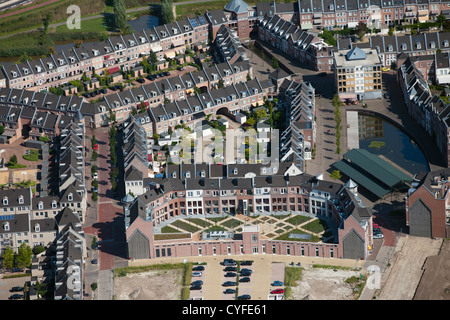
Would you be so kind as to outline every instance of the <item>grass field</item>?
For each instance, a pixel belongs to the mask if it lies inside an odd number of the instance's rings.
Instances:
[[[303,231],[298,229],[293,229],[295,230],[291,230],[275,238],[275,240],[287,240],[292,241],[311,242],[319,242],[321,239],[319,237],[315,236]],[[311,236],[310,239],[306,239],[290,238],[290,234],[306,234]]]
[[[297,216],[293,216],[293,217],[286,220],[285,221],[292,224],[297,225],[301,224],[311,219],[312,218],[300,215],[295,215]]]
[[[301,227],[304,229],[315,233],[320,233],[328,229],[328,227],[325,221],[320,219],[317,219]]]

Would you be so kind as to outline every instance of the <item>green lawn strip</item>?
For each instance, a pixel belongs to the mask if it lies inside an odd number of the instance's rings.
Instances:
[[[290,298],[292,289],[291,288],[292,286],[296,286],[296,281],[297,281],[301,280],[303,268],[299,267],[285,267],[285,272],[284,287],[285,285],[284,292],[285,298],[286,300]]]
[[[242,224],[243,224],[243,222],[239,220],[235,219],[231,218],[233,219],[230,219],[221,223],[221,225],[222,225],[229,228],[234,228]]]
[[[186,219],[186,220],[202,227],[207,227],[211,226],[211,223],[203,219],[197,218],[189,218],[191,219]]]
[[[328,227],[326,221],[321,219],[317,219],[301,227],[302,229],[310,231],[314,233],[318,234],[325,231]]]
[[[228,218],[226,217],[213,217],[211,218],[205,218],[208,220],[212,221],[214,223],[218,223]]]
[[[196,232],[200,230],[200,228],[198,228],[181,220],[175,220],[171,225],[175,226],[189,232],[193,232],[192,233]]]
[[[173,228],[169,226],[165,226],[161,228],[161,233],[180,233],[182,232],[177,229]]]
[[[320,238],[316,236],[303,231],[298,229],[294,229],[294,230],[289,231],[275,238],[275,240],[287,240],[291,241],[310,242],[318,242],[321,240]],[[289,237],[290,234],[306,234],[310,235],[310,239],[306,239],[290,238]]]
[[[154,240],[166,240],[179,239],[190,238],[191,236],[190,234],[184,233],[180,233],[178,230],[177,232],[179,233],[173,233],[155,234],[154,236]]]
[[[299,225],[306,222],[307,221],[311,220],[312,218],[305,216],[300,215],[296,215],[284,221],[290,223],[294,225]]]

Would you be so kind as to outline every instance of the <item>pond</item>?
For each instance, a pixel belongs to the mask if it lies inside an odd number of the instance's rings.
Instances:
[[[403,131],[397,126],[381,117],[369,115],[359,112],[358,115],[358,126],[359,148],[381,156],[386,158],[412,174],[416,174],[420,172],[428,172],[430,169],[424,154],[418,145]]]

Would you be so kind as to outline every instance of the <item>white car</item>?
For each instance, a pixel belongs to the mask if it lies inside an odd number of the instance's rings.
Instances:
[[[96,180],[98,179],[98,175],[97,172],[93,174],[93,179]]]
[[[201,277],[202,276],[202,272],[194,272],[190,275],[193,277]]]
[[[376,233],[378,234],[374,234],[373,237],[375,239],[380,239],[384,237],[385,236],[381,233]]]

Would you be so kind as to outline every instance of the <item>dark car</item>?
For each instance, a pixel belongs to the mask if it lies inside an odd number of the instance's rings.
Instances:
[[[223,291],[224,294],[232,294],[236,293],[236,290],[235,289],[231,289],[229,288]]]
[[[94,97],[98,94],[96,92],[92,92],[90,93],[92,97]]]
[[[241,300],[250,300],[251,298],[251,296],[247,294],[242,295],[238,296],[238,298],[236,299]]]
[[[103,88],[104,89],[102,89],[99,91],[103,94],[106,94],[107,92],[107,90]]]
[[[20,292],[24,291],[24,287],[17,286],[12,288],[11,287],[10,292]]]
[[[235,277],[238,275],[236,273],[232,272],[228,272],[223,276],[228,277]]]
[[[182,71],[185,69],[181,66],[176,68],[178,69],[176,70]]]
[[[121,85],[116,85],[116,87],[118,90],[122,90],[123,88],[123,86]]]
[[[237,270],[237,268],[236,267],[228,266],[229,267],[225,267],[223,271],[229,272],[230,271],[236,272]]]
[[[245,272],[253,273],[253,270],[244,268],[239,271],[242,272],[240,273]]]
[[[86,93],[82,95],[86,98],[90,98],[91,96],[91,94],[90,93]]]
[[[15,295],[11,295],[8,299],[10,300],[14,300],[23,299],[24,297],[24,295],[20,294],[13,294]]]
[[[164,77],[165,76],[169,76],[170,74],[170,72],[166,71],[167,72],[163,72]]]
[[[12,269],[12,272],[23,272],[23,269],[15,267],[15,268]]]
[[[244,272],[246,271],[242,272],[241,270],[240,275],[241,276],[242,276],[246,277],[251,276],[252,273],[250,272]]]
[[[93,264],[98,264],[98,260],[96,259],[92,259],[91,262]]]
[[[236,261],[235,261],[232,259],[224,259],[224,260],[221,264],[225,266],[235,266],[237,264]]]
[[[142,78],[136,79],[136,81],[140,83],[141,83],[141,84],[145,82],[146,81]]]
[[[96,90],[94,91],[96,95],[97,95],[101,94],[101,90]]]
[[[251,279],[248,277],[243,277],[239,279],[239,282],[250,282]]]
[[[202,286],[200,285],[194,285],[190,287],[190,290],[201,290],[202,288]]]
[[[196,266],[192,268],[192,271],[204,271],[205,270],[204,266]]]
[[[222,286],[236,286],[236,282],[232,281],[228,281],[224,282]]]
[[[253,263],[253,261],[243,261],[239,264],[242,266],[251,266]]]
[[[155,75],[160,78],[165,76],[164,75],[163,73],[160,73]]]
[[[191,284],[191,286],[192,286],[201,285],[199,286],[203,285],[203,281],[201,280],[196,280],[195,282],[194,280]]]
[[[112,86],[108,88],[114,91],[116,91],[118,89],[117,86]]]

